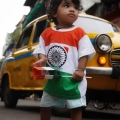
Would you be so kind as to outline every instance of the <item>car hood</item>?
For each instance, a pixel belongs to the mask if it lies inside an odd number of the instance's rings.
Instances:
[[[120,48],[120,32],[116,33],[108,33],[108,35],[109,35],[111,39],[113,44],[113,48],[115,49]]]

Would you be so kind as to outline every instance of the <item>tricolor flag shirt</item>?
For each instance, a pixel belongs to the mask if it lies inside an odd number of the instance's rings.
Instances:
[[[47,58],[49,58],[47,65],[53,67],[57,67],[61,68],[58,70],[60,71],[50,72],[50,74],[55,75],[59,75],[68,76],[73,74],[74,72],[78,67],[78,63],[80,58],[84,56],[88,55],[88,59],[90,59],[94,56],[95,52],[94,48],[90,40],[82,28],[75,26],[71,27],[73,28],[67,29],[62,29],[56,30],[56,28],[55,27],[51,27],[44,30],[40,36],[38,45],[34,51],[33,54],[37,57],[39,53],[46,55]],[[86,78],[84,77],[82,81],[75,81],[68,77],[63,77],[56,79],[48,80],[44,88],[44,91],[56,97],[66,99],[77,99],[85,95],[86,94],[87,84]],[[86,71],[83,72],[86,74]]]

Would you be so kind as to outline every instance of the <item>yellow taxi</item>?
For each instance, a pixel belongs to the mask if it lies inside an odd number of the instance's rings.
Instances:
[[[74,24],[83,28],[90,39],[92,43],[96,50],[96,55],[88,62],[86,70],[87,70],[87,76],[89,76],[93,78],[87,80],[88,82],[88,89],[87,93],[91,93],[87,94],[87,98],[94,99],[98,99],[105,98],[102,96],[106,93],[110,93],[111,95],[111,91],[117,93],[120,91],[120,82],[119,77],[120,69],[119,71],[120,59],[120,31],[118,27],[111,23],[103,19],[96,17],[84,14],[80,14],[79,18],[77,20]],[[48,27],[55,25],[47,20],[47,15],[44,15],[34,20],[26,26],[20,37],[11,54],[7,57],[5,59],[1,67],[0,82],[0,86],[2,90],[1,100],[4,101],[6,107],[11,108],[15,107],[17,104],[18,99],[23,99],[33,93],[37,94],[41,96],[43,88],[46,82],[46,80],[33,80],[32,67],[33,63],[38,59],[34,57],[32,53],[39,41],[39,37],[43,30]]]

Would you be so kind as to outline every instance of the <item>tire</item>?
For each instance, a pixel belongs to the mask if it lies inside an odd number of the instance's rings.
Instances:
[[[100,101],[98,100],[94,100],[93,103],[95,108],[99,110],[104,110],[102,109],[108,108],[106,107],[110,104],[109,103]]]
[[[5,107],[10,108],[15,108],[18,101],[18,97],[15,91],[14,91],[9,88],[9,84],[7,80],[4,86],[3,94],[3,98],[5,106]]]
[[[114,110],[116,105],[116,103],[114,102],[112,103],[110,103],[108,107],[109,107],[109,108]]]

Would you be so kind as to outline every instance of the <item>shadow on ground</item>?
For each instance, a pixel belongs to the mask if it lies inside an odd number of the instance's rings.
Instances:
[[[98,118],[103,119],[111,119],[109,120],[115,119],[113,120],[118,119],[120,119],[120,115],[117,114],[105,113],[102,112],[90,111],[87,110],[83,112],[83,118],[87,118],[92,119],[90,118],[95,119],[100,119]],[[53,108],[52,111],[52,115],[57,117],[61,117],[70,118],[70,111],[64,108],[65,109],[59,108]],[[29,106],[25,107],[27,106],[18,106],[17,105],[16,110],[29,111],[39,113],[40,111],[40,107]]]

